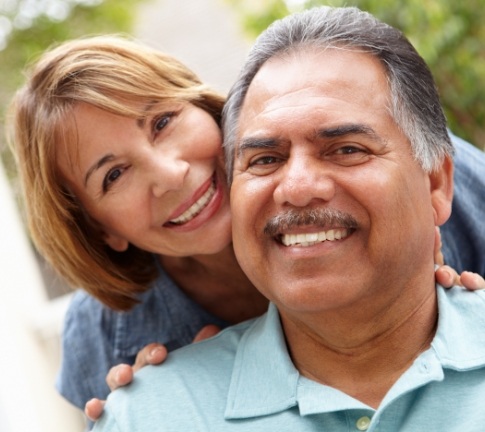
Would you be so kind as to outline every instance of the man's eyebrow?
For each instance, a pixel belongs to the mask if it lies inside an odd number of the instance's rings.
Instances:
[[[322,129],[318,129],[316,132],[316,136],[319,138],[332,138],[355,134],[360,135],[365,135],[376,141],[383,142],[382,138],[369,126],[361,124],[356,124],[350,123]]]
[[[385,144],[384,140],[369,126],[366,125],[349,123],[332,127],[317,129],[315,136],[318,138],[332,138],[355,134],[360,135],[365,135],[378,142]],[[268,138],[248,137],[243,139],[242,139],[238,147],[237,153],[237,157],[240,157],[245,151],[255,149],[274,149],[282,144],[281,140],[277,138]]]
[[[237,157],[241,156],[244,151],[255,149],[273,149],[280,144],[279,140],[275,138],[267,138],[249,137],[241,140],[240,144],[239,144],[237,153]]]
[[[107,154],[100,159],[94,164],[90,167],[85,176],[84,183],[85,188],[86,186],[88,181],[90,177],[94,172],[102,167],[102,166],[111,161],[115,158],[113,154]]]

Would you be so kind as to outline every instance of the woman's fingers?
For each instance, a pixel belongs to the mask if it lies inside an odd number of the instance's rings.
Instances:
[[[92,421],[96,421],[100,418],[102,414],[104,409],[105,401],[94,398],[87,402],[84,409],[85,415]]]
[[[216,334],[220,332],[221,329],[218,326],[214,325],[208,325],[204,327],[197,333],[197,334],[194,339],[193,342],[198,342],[216,335]]]
[[[449,288],[456,285],[461,286],[469,290],[476,290],[485,289],[485,279],[478,274],[472,272],[464,271],[459,275],[452,267],[445,265],[438,268],[435,273],[436,277],[436,281],[445,288]]]

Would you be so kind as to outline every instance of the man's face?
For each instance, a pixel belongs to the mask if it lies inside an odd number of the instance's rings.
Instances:
[[[403,288],[414,281],[432,283],[434,226],[443,223],[448,216],[451,197],[451,163],[446,162],[443,169],[432,175],[427,175],[413,158],[410,143],[394,122],[390,112],[390,94],[385,73],[378,60],[366,53],[333,49],[318,52],[307,50],[284,57],[271,59],[261,68],[251,84],[241,111],[235,159],[234,179],[231,192],[234,246],[239,262],[254,284],[282,310],[313,312],[360,306],[368,299],[383,308],[399,295]]]

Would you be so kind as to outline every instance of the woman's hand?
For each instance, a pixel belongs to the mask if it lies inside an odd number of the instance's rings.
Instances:
[[[111,391],[127,385],[132,382],[134,373],[143,367],[149,364],[155,365],[163,362],[167,356],[167,349],[161,344],[152,343],[144,347],[137,355],[134,366],[126,364],[120,364],[111,368],[106,378],[106,381]],[[95,421],[99,419],[103,413],[105,401],[95,398],[93,398],[86,403],[84,411],[86,416],[92,421]]]
[[[111,391],[129,384],[132,382],[135,373],[146,365],[157,365],[164,362],[168,354],[164,345],[153,343],[146,346],[138,352],[134,365],[121,364],[111,368],[106,378],[106,381]],[[86,403],[84,411],[86,416],[92,421],[98,420],[103,413],[105,401],[95,398]],[[217,334],[221,329],[214,325],[209,325],[202,328],[195,337],[193,342],[198,342],[213,336]]]
[[[445,265],[438,268],[435,273],[436,281],[445,288],[449,288],[456,285],[462,286],[468,290],[478,290],[485,289],[485,279],[478,274],[472,272],[464,271],[459,275],[455,270],[448,266]]]
[[[441,250],[442,245],[440,232],[437,226],[435,237],[435,264],[439,265],[435,273],[436,282],[446,288],[449,288],[456,285],[462,286],[469,290],[476,290],[485,289],[485,279],[476,273],[465,271],[460,275],[452,268],[450,266],[444,265],[444,259]]]

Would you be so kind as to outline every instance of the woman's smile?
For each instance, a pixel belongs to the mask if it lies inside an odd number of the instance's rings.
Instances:
[[[224,170],[221,161],[221,135],[218,125],[210,115],[202,109],[188,103],[179,103],[155,105],[150,108],[156,112],[149,116],[166,119],[162,126],[157,123],[156,131],[152,130],[152,121],[139,122],[132,118],[116,115],[82,103],[76,107],[75,115],[78,132],[78,144],[59,157],[60,168],[70,187],[81,201],[90,215],[100,223],[106,233],[106,242],[117,251],[125,250],[130,243],[142,249],[160,254],[180,256],[204,249],[217,252],[230,244],[230,210]],[[89,181],[85,182],[86,172],[90,172]],[[103,187],[109,177],[109,188]]]
[[[211,177],[200,186],[194,193],[192,197],[183,203],[173,212],[168,221],[163,226],[166,228],[170,228],[181,231],[189,231],[198,228],[218,212],[223,201],[225,191],[220,180],[215,172]]]

